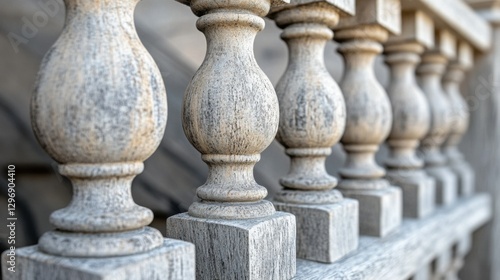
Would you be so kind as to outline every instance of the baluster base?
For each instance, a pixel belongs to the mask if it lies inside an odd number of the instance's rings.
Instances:
[[[356,200],[343,198],[339,202],[327,204],[299,204],[276,202],[274,204],[277,210],[290,213],[295,215],[297,228],[297,238],[296,242],[297,250],[297,258],[301,258],[320,262],[331,263],[339,259],[345,255],[357,249],[358,243],[358,203]]]
[[[295,275],[296,267],[296,253],[295,238],[296,234],[295,217],[289,213],[277,212],[274,214],[266,217],[236,220],[212,219],[197,218],[185,213],[175,215],[167,219],[167,237],[178,239],[194,243],[196,248],[196,279],[290,279]]]
[[[458,185],[457,178],[450,168],[446,166],[432,166],[424,168],[427,173],[436,180],[436,204],[443,206],[449,206],[453,204],[457,200],[458,190]]]
[[[436,190],[435,181],[432,177],[428,176],[421,170],[389,170],[386,177],[392,184],[401,188],[403,197],[403,216],[410,218],[423,218],[431,214],[435,208],[435,202]]]
[[[452,265],[452,248],[449,248],[445,250],[438,256],[437,256],[432,278],[431,279],[435,280],[439,280],[446,279],[446,276],[448,272],[449,267]]]
[[[390,186],[380,189],[375,189],[371,190],[365,189],[342,189],[341,191],[344,196],[350,198],[355,199],[359,201],[359,228],[360,234],[379,237],[383,237],[390,233],[394,230],[398,228],[402,220],[402,193],[401,188]]]
[[[69,279],[92,280],[109,280],[113,279],[132,280],[172,280],[195,279],[195,253],[193,244],[177,240],[164,239],[163,245],[156,249],[144,253],[126,256],[99,258],[81,258],[56,256],[47,254],[39,250],[38,246],[33,246],[21,248],[15,251],[15,272],[8,271],[7,268],[10,257],[7,251],[2,254],[2,275],[4,280],[29,280],[33,279],[44,280],[64,280]]]
[[[474,193],[475,177],[475,173],[471,166],[467,162],[462,160],[463,161],[458,161],[450,163],[450,167],[451,169],[457,177],[458,181],[458,193],[460,197],[470,197]]]

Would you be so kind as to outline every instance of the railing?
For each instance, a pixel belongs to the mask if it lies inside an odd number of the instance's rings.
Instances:
[[[218,279],[456,279],[472,244],[472,233],[491,218],[491,198],[486,194],[474,194],[474,172],[457,147],[468,128],[469,112],[459,86],[475,62],[474,56],[489,52],[492,44],[490,25],[463,1],[397,0],[270,1],[266,0],[219,1],[201,0],[183,1],[199,18],[196,26],[207,38],[207,55],[186,90],[182,111],[183,128],[189,141],[200,153],[209,170],[207,182],[197,189],[198,200],[186,212],[167,219],[167,239],[148,225],[154,216],[149,209],[134,204],[130,190],[132,179],[143,170],[143,162],[158,148],[167,122],[166,95],[161,74],[136,34],[133,17],[136,1],[98,0],[66,0],[66,25],[60,37],[43,60],[32,101],[32,126],[41,145],[59,164],[59,172],[71,180],[74,194],[70,205],[51,214],[50,221],[56,229],[42,235],[38,245],[15,250],[15,273],[9,270],[10,251],[3,253],[2,272],[5,279]],[[275,88],[257,64],[252,50],[255,36],[263,28],[266,15],[283,29],[281,36],[289,48],[289,65]],[[271,201],[264,200],[268,190],[254,181],[253,170],[262,153],[275,137],[291,160],[290,172],[279,181],[283,188]],[[331,38],[340,43],[338,50],[345,60],[344,77],[338,86],[325,67],[323,49]],[[339,141],[347,156],[338,180],[328,173],[324,162]],[[389,86],[385,90],[374,75],[374,59],[383,53],[391,74]],[[375,155],[385,140],[390,153],[381,166],[375,160]]]

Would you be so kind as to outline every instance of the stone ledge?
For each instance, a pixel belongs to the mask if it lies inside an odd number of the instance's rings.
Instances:
[[[445,208],[440,208],[433,214],[421,220],[405,219],[400,229],[384,238],[377,238],[364,236],[360,237],[359,249],[333,264],[327,264],[297,259],[297,273],[295,279],[325,279],[326,275],[330,279],[406,279],[416,273],[419,268],[428,264],[440,253],[449,248],[455,243],[467,232],[471,233],[491,218],[491,197],[486,194],[477,194],[469,198],[459,200],[452,206]]]

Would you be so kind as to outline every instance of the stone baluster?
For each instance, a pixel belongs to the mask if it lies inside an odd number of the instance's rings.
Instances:
[[[448,64],[448,68],[443,78],[443,87],[447,95],[451,110],[451,129],[448,137],[444,144],[444,151],[448,161],[449,166],[458,178],[458,195],[461,197],[467,197],[473,194],[474,188],[474,172],[457,147],[462,137],[467,130],[469,121],[469,109],[460,91],[460,85],[464,77],[466,71],[472,67],[473,63],[473,50],[470,45],[463,41],[458,44],[457,53],[457,58]],[[471,236],[467,234],[460,238],[455,245],[453,250],[452,261],[447,275],[447,279],[458,279],[457,274],[463,265],[463,261],[470,248]]]
[[[328,2],[309,1],[310,3],[295,1],[288,5],[273,9],[270,17],[274,19],[278,26],[284,29],[281,37],[288,44],[289,56],[288,67],[276,87],[280,108],[280,123],[276,139],[285,147],[291,161],[290,172],[279,181],[284,189],[275,196],[275,205],[278,210],[295,214],[297,221],[297,257],[324,262],[332,262],[357,248],[358,240],[358,201],[351,199],[343,198],[340,192],[333,189],[337,184],[337,180],[326,172],[325,159],[331,152],[331,148],[342,136],[345,126],[345,106],[342,94],[338,86],[326,69],[324,62],[324,48],[327,41],[333,38],[332,28],[338,23],[339,11],[353,14],[355,1],[351,0],[345,10]]]
[[[456,56],[456,39],[452,34],[445,30],[437,30],[435,33],[435,47],[425,52],[422,56],[422,61],[417,70],[420,85],[427,98],[431,111],[431,125],[429,131],[421,143],[426,172],[436,180],[436,203],[440,205],[450,205],[456,200],[457,194],[457,178],[446,164],[447,161],[440,149],[450,130],[451,120],[451,112],[448,99],[441,85],[441,80],[445,71],[448,61]]]
[[[196,266],[198,279],[288,279],[294,276],[296,255],[295,239],[296,235],[295,217],[289,213],[277,212],[271,202],[263,200],[267,194],[267,190],[255,182],[253,174],[254,165],[260,158],[260,153],[273,141],[279,126],[279,109],[278,100],[272,84],[256,63],[253,52],[253,44],[256,34],[265,27],[263,18],[271,8],[270,0],[217,1],[193,0],[185,3],[189,5],[194,13],[198,16],[197,27],[207,38],[207,51],[205,59],[187,88],[183,104],[183,127],[188,140],[201,154],[209,169],[207,181],[196,190],[200,201],[193,203],[188,212],[170,217],[167,221],[167,236],[193,242],[196,247]]]
[[[472,67],[473,61],[473,50],[471,46],[464,42],[460,42],[457,51],[457,59],[449,63],[448,68],[443,78],[443,87],[447,95],[451,111],[451,129],[448,137],[444,144],[444,152],[451,170],[454,172],[458,179],[458,192],[459,196],[466,197],[472,195],[474,188],[474,172],[471,167],[464,158],[462,154],[458,149],[458,144],[467,130],[469,122],[469,109],[460,91],[460,85],[464,77],[465,72]]]
[[[143,162],[155,151],[163,136],[167,118],[166,95],[161,75],[155,63],[141,43],[135,31],[133,13],[137,0],[66,0],[66,20],[64,29],[58,40],[44,57],[34,91],[31,107],[33,129],[38,140],[46,151],[58,162],[59,172],[70,179],[73,186],[73,198],[67,207],[56,211],[50,217],[50,222],[57,229],[46,233],[40,238],[38,246],[24,248],[17,251],[17,273],[7,274],[9,279],[194,279],[194,245],[176,240],[164,240],[160,231],[146,226],[153,220],[153,213],[149,209],[136,205],[131,195],[131,182],[135,176],[143,171]]]
[[[431,126],[429,131],[421,143],[426,172],[436,180],[436,203],[439,205],[449,206],[455,202],[457,195],[457,179],[455,175],[446,164],[447,160],[441,152],[441,146],[446,138],[450,130],[451,120],[451,112],[448,100],[441,84],[441,80],[445,72],[449,60],[453,59],[456,55],[456,40],[454,36],[446,30],[435,30],[435,48],[425,51],[422,57],[422,61],[417,70],[420,86],[425,94],[431,110]],[[452,247],[441,253],[435,260],[433,274],[433,279],[440,279],[445,276],[452,260]]]
[[[434,46],[434,30],[433,21],[424,13],[420,11],[408,11],[402,13],[402,34],[397,36],[391,36],[385,45],[386,61],[391,70],[391,81],[387,91],[392,107],[393,121],[391,131],[387,140],[390,151],[386,164],[388,169],[387,176],[391,183],[402,188],[403,192],[403,213],[404,217],[419,218],[427,216],[433,212],[435,203],[435,181],[423,171],[423,161],[417,157],[416,150],[421,140],[426,134],[430,125],[430,109],[424,94],[418,86],[415,77],[415,69],[420,60],[420,55],[425,49]]]
[[[390,33],[399,33],[400,27],[400,5],[399,0],[357,0],[356,5],[356,17],[341,18],[336,30],[335,39],[341,43],[338,50],[344,57],[346,69],[340,85],[345,98],[347,119],[345,132],[341,140],[347,155],[345,166],[339,171],[342,179],[338,187],[346,197],[357,199],[359,203],[360,234],[382,237],[399,227],[402,217],[402,196],[400,188],[390,186],[389,182],[384,179],[385,169],[377,165],[374,156],[380,145],[389,134],[392,121],[390,102],[385,91],[374,75],[373,65],[375,57],[382,52],[383,48],[381,44],[387,40]]]

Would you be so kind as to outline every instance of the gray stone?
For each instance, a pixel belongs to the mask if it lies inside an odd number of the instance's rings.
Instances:
[[[390,182],[402,189],[403,203],[403,216],[411,218],[422,218],[431,214],[435,208],[436,182],[432,177],[428,176],[423,172],[419,170],[406,171],[408,172],[400,171],[389,171],[387,177]]]
[[[458,181],[458,195],[461,197],[466,197],[471,196],[474,192],[475,186],[475,173],[471,166],[465,161],[455,162],[449,164],[451,169],[457,177]]]
[[[2,275],[4,280],[65,280],[69,279],[80,280],[152,280],[169,279],[174,280],[195,279],[195,254],[193,244],[177,240],[165,239],[161,247],[144,253],[126,256],[99,258],[83,258],[54,256],[41,252],[37,246],[25,247],[16,251],[16,263],[15,272],[11,272],[5,269],[5,265],[8,259],[7,252],[2,253],[2,261],[3,266]]]
[[[344,196],[358,200],[359,204],[360,234],[381,237],[385,236],[392,231],[398,228],[402,219],[402,192],[400,188],[391,186],[386,188],[369,190],[343,189],[341,190]]]
[[[358,244],[359,223],[358,216],[358,201],[351,199],[343,199],[339,202],[330,204],[319,204],[311,205],[273,202],[277,210],[287,212],[294,214],[296,218],[297,234],[296,244],[297,248],[297,258],[301,258],[323,262],[332,263],[357,248]]]
[[[296,250],[295,241],[296,232],[294,216],[288,213],[277,212],[273,215],[260,218],[233,220],[196,218],[186,213],[178,214],[167,219],[167,236],[173,238],[180,239],[194,243],[196,247],[196,271],[197,279],[289,279],[295,275]]]
[[[425,169],[428,174],[433,177],[436,181],[436,203],[439,205],[448,206],[454,203],[457,199],[458,189],[458,185],[457,178],[453,172],[449,168],[445,166],[433,166]]]

